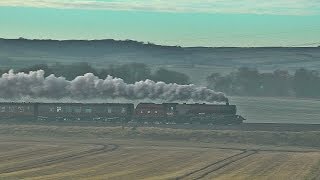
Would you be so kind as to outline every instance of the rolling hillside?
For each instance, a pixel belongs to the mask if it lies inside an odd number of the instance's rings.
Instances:
[[[162,65],[167,65],[191,68],[195,65],[207,65],[219,67],[225,67],[229,68],[243,66],[257,67],[263,69],[289,68],[302,67],[300,66],[320,69],[320,48],[241,48],[221,48],[189,47],[163,46],[128,40],[124,41],[108,40],[94,40],[90,41],[74,40],[65,41],[47,40],[5,39],[0,39],[0,61],[3,66],[17,65],[26,63],[26,61],[35,63],[48,62],[52,63],[57,62],[69,63],[70,62],[81,62],[85,61],[97,64],[119,63],[132,62],[141,62],[149,64]]]

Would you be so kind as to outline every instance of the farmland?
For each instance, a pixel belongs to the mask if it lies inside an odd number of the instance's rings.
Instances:
[[[304,138],[300,132],[281,132],[280,136],[275,132],[253,132],[222,130],[201,131],[140,127],[134,130],[128,128],[114,127],[96,127],[37,125],[14,125],[0,124],[0,179],[138,179],[264,179],[316,179],[320,177],[319,167],[320,157],[319,143],[314,139],[318,136],[317,132],[310,132]],[[288,138],[288,142],[276,140],[284,137]],[[303,145],[302,141],[309,141],[313,143]],[[236,141],[231,141],[237,136],[242,135]],[[256,140],[249,140],[256,137]],[[296,143],[292,142],[299,139]],[[266,135],[262,136],[258,133]]]
[[[285,123],[308,124],[318,124],[320,123],[319,119],[320,115],[319,111],[320,103],[319,99],[303,99],[295,98],[273,97],[231,97],[231,103],[237,105],[238,109],[238,113],[245,117],[248,120],[245,122],[256,123],[268,123],[266,122],[275,123]]]

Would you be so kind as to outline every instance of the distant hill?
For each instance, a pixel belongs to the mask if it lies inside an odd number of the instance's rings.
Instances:
[[[287,48],[283,47],[265,48],[231,48],[225,47],[217,48],[164,46],[128,40],[122,41],[118,41],[110,39],[104,40],[93,40],[89,41],[83,40],[67,40],[63,41],[51,40],[4,39],[0,39],[0,63],[2,67],[8,67],[23,66],[38,63],[51,63],[60,62],[64,63],[81,62],[90,62],[98,66],[130,62],[140,62],[157,66],[169,66],[183,68],[192,68],[196,66],[200,66],[208,68],[235,68],[243,66],[254,67],[265,70],[284,69],[294,69],[298,67],[305,67],[315,69],[320,69],[320,48],[316,47],[312,48]]]
[[[187,52],[183,48],[177,47],[162,46],[151,44],[145,44],[141,42],[128,40],[124,41],[108,40],[94,40],[90,41],[76,40],[59,41],[55,40],[38,40],[16,39],[0,39],[0,59],[6,63],[10,62],[10,60],[19,61],[30,60],[40,62],[62,62],[66,63],[71,62],[80,62],[87,61],[95,63],[103,62],[104,63],[114,63],[137,62],[151,63],[153,64],[173,62],[183,63],[185,58],[189,57]]]

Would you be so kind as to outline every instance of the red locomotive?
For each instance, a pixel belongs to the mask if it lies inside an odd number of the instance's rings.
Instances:
[[[206,104],[189,104],[167,103],[160,104],[148,103],[140,103],[135,110],[135,119],[138,121],[147,122],[170,123],[186,123],[219,124],[237,124],[242,123],[245,119],[241,116],[235,114],[237,110],[235,105],[231,105],[227,104],[226,105]]]

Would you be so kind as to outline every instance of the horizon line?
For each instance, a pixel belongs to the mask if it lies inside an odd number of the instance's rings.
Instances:
[[[1,38],[0,36],[0,40],[20,40],[39,41],[57,41],[61,42],[66,41],[104,41],[111,40],[119,42],[131,41],[145,45],[157,46],[166,47],[185,48],[319,48],[320,46],[320,42],[310,43],[304,43],[291,45],[285,46],[192,46],[172,45],[158,44],[148,41],[142,41],[131,39],[49,39],[41,39],[33,38],[35,39],[19,37],[20,38]]]

